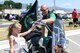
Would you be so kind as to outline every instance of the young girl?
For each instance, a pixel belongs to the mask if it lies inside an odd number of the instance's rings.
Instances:
[[[21,47],[22,49],[21,44],[22,46],[23,42],[20,41],[24,38],[20,37],[28,34],[35,29],[35,26],[31,28],[27,31],[22,33],[20,33],[21,31],[21,25],[18,23],[13,23],[15,24],[11,24],[9,27],[9,35],[8,33],[10,47],[10,53],[22,53]]]

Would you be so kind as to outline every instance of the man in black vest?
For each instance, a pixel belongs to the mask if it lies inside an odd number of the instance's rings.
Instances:
[[[41,21],[47,24],[48,27],[49,27],[50,30],[48,30],[48,31],[45,29],[45,27],[43,26],[41,28],[42,29],[42,34],[43,36],[52,36],[52,32],[53,32],[53,24],[56,19],[56,15],[52,12],[49,11],[48,6],[46,4],[44,4],[41,6],[41,9],[40,9],[42,13],[43,18],[42,19]],[[52,47],[52,39],[50,39],[46,48],[47,48],[47,53],[52,53],[52,48],[51,47]],[[47,32],[46,32],[47,31]]]
[[[51,31],[53,31],[53,22],[55,21],[56,17],[54,13],[49,11],[48,6],[45,4],[44,3],[41,7],[41,11],[43,16],[42,20],[43,19],[42,21],[47,23],[47,24]],[[48,31],[48,36],[52,36],[52,35],[50,31]],[[43,32],[44,32],[44,31],[43,30]]]

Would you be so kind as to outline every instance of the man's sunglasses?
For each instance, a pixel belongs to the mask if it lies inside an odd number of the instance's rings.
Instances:
[[[49,8],[45,9],[41,9],[41,11],[45,11]]]

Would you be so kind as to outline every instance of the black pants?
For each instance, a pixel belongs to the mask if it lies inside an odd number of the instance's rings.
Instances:
[[[76,24],[78,20],[78,18],[73,18],[73,23]]]

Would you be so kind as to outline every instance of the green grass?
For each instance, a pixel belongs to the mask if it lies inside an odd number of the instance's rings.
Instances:
[[[78,24],[77,27],[74,27],[74,25],[68,26],[70,25],[66,24],[65,23],[64,28],[65,31],[74,30],[80,29],[80,26]]]
[[[8,28],[0,28],[0,40],[4,40],[8,39],[7,34],[8,36]]]
[[[0,40],[4,40],[8,39],[8,35],[7,37],[8,33],[8,27],[3,27],[5,28],[0,28]],[[7,23],[11,24],[17,21],[0,21],[0,23]]]

